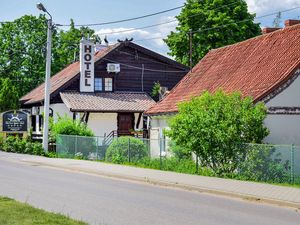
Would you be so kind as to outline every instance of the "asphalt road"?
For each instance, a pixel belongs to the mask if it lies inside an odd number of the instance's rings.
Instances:
[[[140,183],[114,179],[80,173],[76,173],[24,163],[6,161],[0,158],[0,195],[7,196],[40,208],[65,214],[77,219],[81,219],[91,224],[120,225],[300,225],[300,212],[294,209],[274,206],[206,194],[166,188]]]

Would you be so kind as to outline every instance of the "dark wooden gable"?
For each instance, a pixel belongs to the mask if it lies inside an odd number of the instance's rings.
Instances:
[[[118,46],[120,47],[114,49],[108,54],[95,63],[95,78],[100,77],[104,78],[109,77],[113,78],[114,88],[113,86],[113,91],[118,91],[147,92],[150,96],[154,83],[158,81],[163,87],[167,87],[169,91],[175,86],[188,71],[187,67],[168,58],[151,51],[133,43],[123,43]],[[80,73],[77,76],[51,96],[51,102],[61,102],[59,92],[64,91],[79,91],[79,87]],[[119,63],[121,68],[120,73],[107,73],[107,63]],[[142,74],[142,68],[144,65],[144,71]],[[165,71],[175,71],[173,72],[163,72]],[[143,84],[142,81],[142,76],[143,78]]]
[[[150,94],[153,87],[154,82],[160,81],[161,86],[168,87],[169,90],[172,89],[187,72],[188,68],[165,57],[152,52],[134,44],[130,43],[129,45],[125,45],[125,44],[112,52],[95,65],[95,77],[112,77],[114,80],[114,91],[143,91]],[[121,68],[120,73],[108,73],[106,70],[107,63],[119,63]],[[173,72],[164,72],[166,71],[175,71]],[[142,69],[144,66],[144,72]]]

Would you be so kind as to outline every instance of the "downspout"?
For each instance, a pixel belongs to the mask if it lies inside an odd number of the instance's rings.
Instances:
[[[144,80],[143,82],[144,76],[144,64],[142,64],[142,69],[141,82],[142,88],[142,92],[144,92]]]

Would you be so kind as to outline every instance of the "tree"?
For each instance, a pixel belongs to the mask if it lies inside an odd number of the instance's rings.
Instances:
[[[0,80],[0,112],[3,112],[9,110],[17,109],[19,105],[18,106],[19,97],[17,92],[10,79],[6,78],[7,79]]]
[[[101,40],[99,36],[94,33],[96,32],[92,29],[87,27],[81,27],[78,29],[76,28],[73,20],[71,19],[70,23],[70,27],[67,31],[62,30],[56,35],[54,39],[53,54],[53,70],[55,73],[59,71],[64,67],[69,64],[77,60],[79,60],[79,44],[82,37],[89,37],[95,41],[96,42],[100,42],[101,44]]]
[[[4,23],[0,25],[0,78],[9,78],[14,84],[19,96],[22,96],[40,84],[43,83],[45,75],[45,67],[46,59],[45,55],[46,51],[47,31],[47,20],[43,14],[38,17],[26,15],[12,22]],[[99,41],[99,37],[94,34],[94,30],[86,27],[75,28],[73,20],[71,20],[71,25],[69,30],[57,32],[59,31],[54,25],[52,37],[52,64],[51,69],[52,75],[56,73],[72,62],[73,60],[79,58],[74,56],[78,56],[79,48],[79,43],[82,37],[93,37]]]
[[[206,92],[202,95],[194,98],[190,101],[179,104],[179,113],[169,120],[170,130],[165,133],[179,146],[192,152],[199,157],[200,165],[211,168],[218,174],[231,173],[236,169],[240,161],[244,159],[246,153],[242,147],[244,143],[261,143],[264,138],[268,135],[268,130],[263,124],[266,114],[266,109],[262,102],[255,105],[250,97],[242,98],[240,93],[226,94],[220,90],[213,94]]]
[[[192,58],[194,63],[198,62],[209,50],[242,41],[261,34],[261,30],[259,24],[255,24],[254,21],[255,15],[248,13],[247,3],[243,0],[205,0],[201,1],[197,0],[187,0],[180,14],[176,17],[178,21],[178,25],[175,32],[171,32],[165,40],[164,40],[170,49],[169,54],[175,57],[176,60],[186,65],[189,65],[189,30],[193,32],[192,38],[193,46],[193,54]]]
[[[12,22],[2,24],[0,28],[0,78],[9,78],[14,83],[19,96],[21,96],[38,85],[43,81],[45,70],[45,59],[44,55],[46,40],[46,32],[47,28],[46,19],[44,16],[35,17],[26,15]]]

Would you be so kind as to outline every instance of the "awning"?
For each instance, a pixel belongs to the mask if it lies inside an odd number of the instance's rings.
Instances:
[[[143,92],[113,92],[91,93],[67,92],[61,92],[60,95],[64,104],[68,107],[70,111],[75,112],[143,112],[145,111],[155,104],[155,101],[147,94]]]

